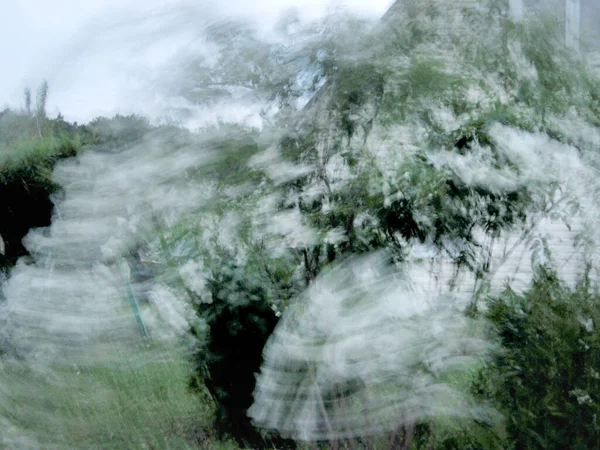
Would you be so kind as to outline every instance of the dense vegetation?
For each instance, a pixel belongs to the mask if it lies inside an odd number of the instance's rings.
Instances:
[[[0,224],[0,235],[4,242],[4,250],[0,256],[0,268],[7,269],[14,265],[18,258],[28,254],[21,241],[30,228],[49,226],[52,212],[52,196],[59,193],[59,187],[52,179],[52,171],[57,161],[66,158],[73,157],[90,148],[108,149],[121,147],[139,139],[151,129],[148,123],[144,118],[133,116],[126,117],[118,116],[111,119],[99,118],[85,125],[65,121],[63,117],[51,118],[46,117],[43,104],[46,100],[48,87],[45,83],[40,89],[39,95],[41,104],[36,107],[35,113],[31,112],[27,100],[30,96],[29,91],[25,94],[27,109],[23,111],[3,110],[0,115],[0,206],[3,219]]]
[[[201,106],[236,100],[264,104],[262,128],[221,121],[193,132],[171,124],[156,126],[140,116],[98,118],[84,126],[45,116],[48,85],[41,86],[34,111],[27,91],[24,110],[0,112],[0,234],[3,244],[0,267],[8,277],[17,260],[29,254],[21,240],[31,228],[50,226],[53,206],[69,199],[51,173],[64,160],[79,161],[87,153],[99,154],[103,164],[128,164],[121,156],[139,152],[141,174],[149,157],[171,169],[179,179],[164,178],[160,183],[179,195],[201,183],[212,196],[184,213],[155,214],[153,205],[122,220],[143,224],[103,265],[122,259],[132,267],[130,299],[142,330],[144,311],[152,311],[151,290],[161,288],[184,307],[176,340],[190,345],[161,362],[164,350],[157,341],[122,357],[130,362],[122,372],[92,365],[70,374],[65,366],[57,370],[64,383],[49,382],[6,357],[4,381],[15,389],[10,401],[0,401],[0,418],[46,445],[80,448],[206,448],[227,445],[255,448],[290,448],[307,445],[359,448],[469,449],[594,448],[599,442],[597,417],[600,395],[597,321],[600,317],[600,298],[595,280],[597,237],[593,231],[578,236],[576,252],[586,263],[575,288],[559,277],[557,260],[537,225],[545,218],[569,223],[576,216],[593,228],[597,195],[585,209],[583,195],[597,191],[600,79],[562,43],[561,25],[549,16],[531,17],[518,25],[509,18],[506,2],[489,0],[481,8],[445,6],[438,1],[398,3],[378,26],[352,19],[329,18],[314,28],[288,34],[286,44],[264,42],[246,24],[232,23],[210,31],[208,42],[221,50],[217,64],[204,64],[202,57],[182,70],[194,86],[182,86],[179,94]],[[454,271],[444,292],[465,294],[460,284],[470,280],[467,302],[456,302],[459,313],[441,310],[435,320],[455,320],[454,334],[439,338],[440,364],[432,369],[427,348],[401,370],[391,369],[380,393],[369,388],[381,380],[358,377],[336,381],[334,389],[321,379],[326,394],[322,412],[303,417],[303,384],[332,369],[322,361],[280,354],[273,333],[281,317],[296,335],[293,350],[325,348],[340,337],[337,320],[308,322],[302,306],[319,305],[326,311],[342,297],[341,320],[367,314],[369,304],[388,294],[385,281],[357,287],[347,280],[332,287],[323,303],[317,303],[318,286],[329,286],[346,263],[374,253],[386,255],[385,270],[397,276],[429,259],[446,258]],[[402,402],[420,376],[461,396],[453,411],[437,409],[424,400],[403,416],[369,429],[370,414],[349,433],[336,428],[342,399],[360,403],[360,393]],[[511,256],[513,249],[494,260],[493,249],[509,234],[531,250],[535,276],[527,290],[493,289],[494,275]],[[63,414],[65,422],[54,435],[16,406],[31,400],[22,380],[28,375],[45,395],[60,398],[60,409],[41,402],[39,414]],[[391,326],[374,327],[363,338],[402,328],[407,347],[415,335],[430,339],[427,312]],[[280,417],[268,418],[269,372],[290,396],[271,400]],[[106,404],[125,422],[115,423],[99,412]],[[202,164],[183,158],[168,166],[181,155],[210,155]],[[97,388],[112,393],[105,400],[86,391]],[[575,156],[585,170],[564,163]],[[27,359],[2,342],[5,353]],[[22,264],[37,264],[35,251]],[[345,298],[349,285],[360,293]],[[459,8],[461,20],[449,20]]]

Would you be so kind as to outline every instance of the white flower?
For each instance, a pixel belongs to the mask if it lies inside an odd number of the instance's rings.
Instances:
[[[568,394],[575,396],[577,400],[578,404],[582,405],[586,404],[588,405],[592,405],[593,403],[592,399],[591,399],[590,395],[581,389],[576,389],[568,392],[570,393]]]

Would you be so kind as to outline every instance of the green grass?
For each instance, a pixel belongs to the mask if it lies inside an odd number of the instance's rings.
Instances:
[[[0,145],[0,181],[8,181],[16,172],[31,172],[32,178],[36,178],[50,182],[52,170],[54,163],[58,158],[75,155],[78,151],[81,145],[78,139],[52,137],[41,139],[32,137],[30,138],[23,138],[16,142],[9,145]]]
[[[212,419],[213,406],[208,396],[192,394],[187,388],[189,367],[183,353],[177,349],[155,347],[126,350],[110,348],[110,357],[115,364],[99,361],[78,365],[56,365],[50,368],[37,369],[14,362],[7,362],[0,366],[0,410],[14,425],[12,432],[14,436],[26,436],[35,440],[39,448],[126,449],[186,449],[235,448],[226,443],[216,443],[210,436],[209,425]]]

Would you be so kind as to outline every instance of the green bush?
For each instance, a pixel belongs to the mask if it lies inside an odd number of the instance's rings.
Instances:
[[[520,294],[508,289],[490,302],[486,315],[494,326],[502,347],[501,353],[481,374],[480,390],[496,402],[505,417],[509,448],[522,449],[581,449],[596,448],[600,439],[598,419],[600,410],[600,334],[596,328],[600,319],[600,294],[597,288],[592,288],[587,277],[574,289],[567,288],[552,271],[541,267],[528,291]]]

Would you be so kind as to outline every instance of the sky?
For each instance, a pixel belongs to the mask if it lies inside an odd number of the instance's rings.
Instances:
[[[350,11],[374,17],[382,16],[393,0],[348,0],[329,3],[323,0],[195,0],[56,0],[49,2],[42,0],[0,0],[0,92],[0,108],[23,106],[23,90],[28,86],[34,93],[44,78],[49,83],[50,92],[47,110],[51,117],[61,112],[68,120],[86,122],[100,115],[126,114],[134,112],[158,116],[165,102],[155,93],[149,92],[147,81],[169,57],[185,48],[200,23],[208,17],[242,16],[256,22],[266,31],[272,28],[282,12],[296,6],[302,20],[309,21],[325,14],[330,7],[341,4]],[[164,29],[163,17],[173,17],[172,29]]]

